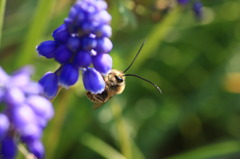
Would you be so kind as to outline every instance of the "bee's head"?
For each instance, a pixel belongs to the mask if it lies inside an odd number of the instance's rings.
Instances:
[[[115,85],[118,85],[126,83],[125,82],[125,77],[123,73],[123,72],[116,70],[113,69],[107,76],[108,80]]]

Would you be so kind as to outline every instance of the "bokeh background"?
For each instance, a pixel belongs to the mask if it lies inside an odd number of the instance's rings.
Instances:
[[[142,42],[147,39],[141,53],[129,72],[146,78],[159,85],[163,92],[161,95],[152,85],[134,77],[127,77],[125,91],[120,95],[114,97],[100,109],[94,110],[93,105],[86,97],[81,80],[68,90],[62,90],[54,100],[56,114],[46,129],[43,138],[46,149],[46,159],[74,159],[78,158],[85,159],[100,159],[104,158],[113,159],[158,159],[163,158],[188,159],[234,159],[240,158],[240,28],[240,1],[234,0],[202,0],[203,6],[203,17],[200,21],[194,14],[192,7],[193,0],[187,6],[178,6],[175,0],[108,0],[109,11],[112,16],[112,24],[113,34],[112,39],[114,46],[111,53],[114,63],[114,68],[123,70],[128,66],[138,50]],[[36,46],[42,41],[52,39],[51,32],[62,23],[74,1],[68,0],[7,0],[6,4],[0,49],[0,65],[9,73],[26,64],[32,64],[35,68],[34,80],[38,81],[45,72],[56,70],[59,66],[56,62],[38,56],[35,50]],[[18,158],[24,158],[20,152]]]

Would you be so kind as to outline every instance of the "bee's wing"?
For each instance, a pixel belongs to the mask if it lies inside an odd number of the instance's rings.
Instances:
[[[105,104],[106,103],[94,103],[93,109],[95,109],[95,110],[99,108]]]

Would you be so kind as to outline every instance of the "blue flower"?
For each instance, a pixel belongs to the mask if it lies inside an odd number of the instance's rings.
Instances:
[[[107,3],[103,0],[78,0],[71,8],[67,18],[65,18],[63,24],[53,31],[54,44],[53,41],[46,41],[41,43],[37,48],[38,53],[48,58],[53,58],[62,65],[58,69],[53,76],[57,76],[57,80],[55,80],[55,84],[53,84],[53,79],[45,77],[46,75],[39,81],[43,86],[44,90],[44,94],[50,98],[53,98],[56,94],[56,85],[60,85],[66,87],[68,87],[76,83],[78,79],[78,70],[88,70],[89,73],[89,66],[93,65],[94,69],[94,74],[99,76],[105,75],[111,70],[112,66],[112,60],[111,56],[107,54],[112,50],[113,45],[110,39],[112,32],[111,26],[109,25],[111,20],[111,15],[106,11],[107,7]],[[101,91],[105,88],[101,84],[101,88],[93,89],[92,93]],[[85,80],[87,79],[92,82],[99,79],[94,76],[91,80],[90,75],[89,78],[84,78]],[[50,85],[55,85],[51,89]],[[87,89],[85,90],[91,91],[91,89]]]
[[[72,85],[76,83],[78,79],[79,75],[78,68],[71,64],[66,64],[65,66],[64,64],[60,70],[59,79],[59,84],[62,85],[62,86],[67,88]]]
[[[111,71],[112,67],[112,59],[110,55],[108,54],[98,54],[95,56],[93,56],[93,64],[96,70],[103,74],[104,75],[106,75]]]
[[[202,19],[202,13],[203,15],[202,10],[202,3],[198,1],[195,1],[193,5],[193,10],[195,14],[195,15],[198,19]]]
[[[0,141],[4,138],[8,131],[10,124],[10,122],[7,116],[8,115],[6,115],[2,113],[0,113]]]
[[[83,72],[83,83],[86,90],[91,92],[95,94],[101,93],[103,92],[105,87],[105,83],[103,78],[102,76],[96,69],[92,68],[88,67],[90,68],[86,68]]]
[[[0,156],[4,157],[2,158],[10,159],[14,159],[17,152],[17,148],[16,143],[13,138],[12,138],[8,136],[6,137],[2,140],[0,142]]]
[[[46,98],[51,99],[56,96],[58,89],[58,76],[56,74],[49,72],[47,73],[39,80],[39,84],[42,86],[43,90],[42,92],[43,96],[48,97]]]
[[[43,89],[38,83],[31,81],[30,76],[33,73],[33,69],[30,67],[25,67],[21,69],[16,72],[11,76],[7,75],[4,70],[0,66],[0,101],[4,106],[0,115],[0,146],[0,155],[4,158],[14,158],[17,150],[15,145],[20,141],[15,139],[20,137],[21,141],[25,143],[32,154],[41,159],[44,154],[42,150],[40,155],[40,153],[35,151],[30,143],[36,142],[41,143],[42,131],[54,114],[54,110],[50,101],[40,95]]]
[[[39,55],[44,56],[47,58],[53,58],[55,55],[55,51],[57,47],[57,42],[55,41],[48,40],[50,41],[46,41],[42,42],[38,47],[37,45],[37,53],[38,51]]]
[[[178,3],[182,5],[184,5],[188,4],[189,0],[177,0]]]

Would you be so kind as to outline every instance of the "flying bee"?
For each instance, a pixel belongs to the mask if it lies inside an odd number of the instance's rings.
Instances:
[[[145,43],[145,41],[144,41],[141,46],[131,63],[124,71],[120,71],[115,69],[113,69],[105,76],[103,76],[105,83],[105,88],[103,92],[98,94],[92,94],[92,93],[88,91],[86,94],[89,99],[94,103],[96,104],[94,108],[98,108],[100,107],[115,95],[121,94],[124,91],[125,87],[125,77],[128,76],[133,76],[141,79],[147,82],[148,82],[158,89],[159,92],[162,93],[161,89],[155,84],[152,82],[144,78],[134,74],[125,74],[131,67],[134,62],[138,56],[142,49]]]

